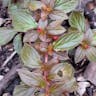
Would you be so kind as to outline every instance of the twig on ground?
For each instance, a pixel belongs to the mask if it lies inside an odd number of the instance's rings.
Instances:
[[[16,52],[15,50],[4,62],[1,67],[5,67],[8,62],[15,56]]]
[[[9,85],[11,80],[12,80],[16,77],[17,73],[17,69],[21,67],[21,64],[19,64],[13,67],[12,68],[4,77],[0,82],[0,96],[1,96],[3,92],[6,88],[7,86],[8,88],[8,84]]]

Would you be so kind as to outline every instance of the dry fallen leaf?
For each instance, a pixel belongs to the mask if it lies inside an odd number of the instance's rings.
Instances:
[[[85,92],[87,87],[90,85],[89,82],[87,82],[85,78],[81,75],[77,77],[78,85],[77,94],[78,92],[79,96],[83,96],[83,95]]]
[[[87,67],[84,73],[84,77],[92,83],[96,85],[96,63],[95,62],[91,62]]]
[[[77,91],[79,95],[79,96],[83,96],[83,95],[85,92],[87,87],[90,85],[89,82],[78,82],[78,87]]]

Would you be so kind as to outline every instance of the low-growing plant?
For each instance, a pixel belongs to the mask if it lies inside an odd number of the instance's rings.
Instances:
[[[71,64],[68,60],[69,60],[68,54],[69,50],[74,50],[72,49],[76,48],[75,59],[75,63],[79,62],[83,59],[87,57],[87,59],[91,61],[95,61],[96,56],[95,39],[95,32],[89,28],[84,17],[83,12],[79,12],[75,10],[76,7],[78,3],[78,0],[18,0],[14,2],[14,0],[13,1],[9,0],[2,0],[3,6],[7,6],[8,8],[8,12],[9,16],[12,20],[12,26],[8,27],[9,28],[1,27],[0,30],[0,45],[2,46],[8,43],[13,40],[13,43],[14,49],[18,54],[22,60],[23,66],[22,68],[17,70],[22,82],[17,86],[16,87],[14,91],[13,96],[66,96],[66,93],[72,92],[76,90],[78,86],[76,80],[74,76],[74,69]],[[70,25],[69,29],[64,26],[61,25],[64,20],[68,20]]]

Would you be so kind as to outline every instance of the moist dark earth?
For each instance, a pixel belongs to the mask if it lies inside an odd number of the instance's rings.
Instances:
[[[12,68],[15,67],[16,65],[20,64],[20,59],[19,59],[19,56],[16,54],[10,61],[11,61],[6,64],[6,66],[3,68],[2,67],[0,68],[0,74],[1,76],[5,76]],[[5,90],[2,90],[2,94],[0,93],[1,95],[0,96],[3,96],[4,93],[10,93],[10,95],[7,96],[10,96],[13,93],[14,87],[19,84],[20,80],[17,74],[14,76],[14,78],[12,78],[13,79],[9,81],[7,85]],[[0,66],[2,66],[2,65],[9,55],[10,56],[12,53],[13,52],[13,49],[12,46],[10,46],[10,44],[6,46],[4,46],[0,49]],[[10,46],[10,47],[9,46]]]

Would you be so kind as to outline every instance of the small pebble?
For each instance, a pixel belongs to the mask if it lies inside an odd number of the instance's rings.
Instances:
[[[7,72],[5,73],[9,72],[10,69],[8,67],[6,68],[5,68],[4,72]]]
[[[82,76],[78,76],[77,79],[77,81],[81,82],[85,82],[86,81],[84,77]]]
[[[8,93],[4,93],[3,96],[12,96]]]
[[[0,26],[4,23],[4,19],[2,18],[0,18]]]
[[[1,80],[5,77],[3,75],[0,75],[0,80]]]
[[[13,51],[15,49],[11,48],[10,47],[9,51]]]

